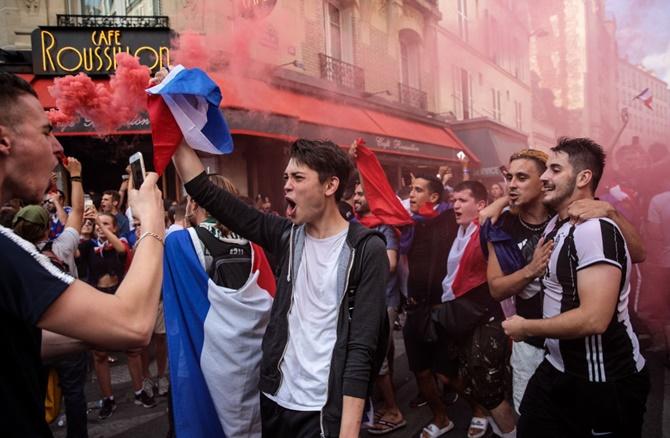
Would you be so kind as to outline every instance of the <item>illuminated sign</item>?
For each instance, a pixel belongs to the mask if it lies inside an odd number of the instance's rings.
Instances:
[[[106,75],[114,72],[116,68],[114,56],[122,51],[140,58],[140,63],[155,71],[169,64],[170,29],[112,28],[80,28],[40,27],[32,32],[33,72],[38,75],[63,75],[84,72],[90,75]]]

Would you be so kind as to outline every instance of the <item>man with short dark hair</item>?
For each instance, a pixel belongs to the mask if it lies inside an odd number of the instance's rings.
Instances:
[[[601,147],[589,138],[561,138],[547,161],[547,169],[541,177],[544,185],[544,202],[557,213],[545,228],[545,240],[554,240],[554,248],[542,281],[544,319],[526,319],[516,314],[503,323],[504,331],[517,342],[533,336],[545,337],[546,358],[529,381],[520,409],[519,437],[613,436],[640,437],[649,385],[649,377],[628,313],[629,278],[631,259],[624,237],[616,224],[607,218],[589,219],[580,223],[572,223],[569,211],[571,204],[579,200],[592,199],[604,169],[605,155]]]
[[[337,205],[352,170],[351,160],[339,147],[331,142],[300,139],[291,144],[288,163],[284,173],[284,189],[287,205],[286,218],[260,212],[209,182],[203,166],[194,151],[184,144],[177,149],[173,160],[190,196],[228,229],[258,244],[279,258],[280,272],[270,319],[262,344],[263,353],[260,376],[262,429],[265,436],[280,437],[358,437],[365,400],[377,370],[373,369],[386,312],[384,293],[389,267],[384,242],[377,232],[343,219]]]
[[[124,237],[126,237],[130,230],[129,221],[125,214],[119,211],[119,207],[121,198],[119,192],[114,190],[106,190],[103,194],[100,205],[101,212],[113,214],[115,216],[118,229],[117,234]]]
[[[150,173],[139,191],[133,189],[129,197],[134,211],[146,226],[148,233],[140,244],[125,280],[115,296],[104,294],[56,268],[28,242],[4,227],[0,227],[0,314],[0,351],[4,352],[0,365],[0,404],[2,408],[4,433],[19,437],[51,437],[51,432],[45,421],[41,356],[72,351],[83,346],[69,338],[75,338],[87,343],[117,349],[141,346],[147,343],[155,321],[162,274],[162,211],[160,207],[160,191],[156,188],[157,174]],[[10,73],[0,72],[0,194],[0,203],[19,197],[30,203],[40,203],[49,183],[49,175],[57,163],[56,156],[64,153],[34,90],[25,81]]]

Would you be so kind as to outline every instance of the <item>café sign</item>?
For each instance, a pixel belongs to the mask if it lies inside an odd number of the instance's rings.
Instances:
[[[115,55],[123,51],[139,58],[142,65],[147,65],[153,72],[169,64],[170,29],[114,28],[85,28],[41,27],[32,31],[33,71],[36,75],[63,75],[83,72],[92,75],[105,75],[113,73],[116,68]]]

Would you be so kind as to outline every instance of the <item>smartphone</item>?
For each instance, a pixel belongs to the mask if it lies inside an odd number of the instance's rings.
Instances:
[[[90,208],[94,206],[93,201],[89,194],[85,194],[84,197],[84,210],[85,210]]]
[[[130,156],[129,161],[133,182],[133,189],[139,189],[143,182],[146,174],[142,152],[138,152]]]

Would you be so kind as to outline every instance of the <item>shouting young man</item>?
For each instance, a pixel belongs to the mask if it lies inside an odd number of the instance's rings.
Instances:
[[[383,238],[376,232],[356,223],[348,223],[340,214],[337,204],[353,169],[350,159],[338,146],[328,141],[313,141],[301,139],[291,145],[289,162],[284,173],[284,191],[287,204],[286,218],[260,212],[209,182],[201,162],[193,150],[183,143],[174,155],[174,162],[191,198],[230,230],[258,244],[280,258],[281,267],[269,323],[263,341],[260,377],[262,429],[263,436],[282,437],[358,437],[365,399],[377,372],[374,366],[378,348],[385,348],[386,342],[379,339],[386,321],[385,288],[389,267]]]
[[[62,335],[95,345],[117,350],[147,345],[155,323],[162,277],[163,233],[161,193],[156,187],[157,175],[150,172],[139,190],[130,190],[129,200],[135,214],[146,224],[145,233],[139,240],[133,261],[124,280],[115,295],[105,294],[59,270],[36,247],[4,227],[0,227],[0,347],[4,355],[0,365],[0,403],[3,413],[3,426],[10,436],[25,437],[51,437],[51,432],[45,420],[41,355],[70,352],[83,346]],[[49,176],[63,150],[53,133],[53,129],[33,89],[25,81],[10,73],[0,72],[0,199],[0,203],[19,197],[30,203],[39,203],[49,184]]]
[[[544,185],[544,202],[557,213],[544,230],[544,240],[555,242],[542,282],[544,319],[527,319],[516,314],[502,324],[506,333],[516,341],[522,341],[531,337],[545,337],[546,357],[529,382],[520,408],[521,415],[518,426],[518,436],[523,437],[610,436],[615,437],[640,437],[649,385],[649,378],[628,313],[629,278],[631,259],[626,242],[618,226],[610,218],[595,218],[576,223],[571,220],[570,209],[574,202],[593,198],[604,168],[605,155],[601,147],[588,138],[562,138],[553,150],[541,179]]]

